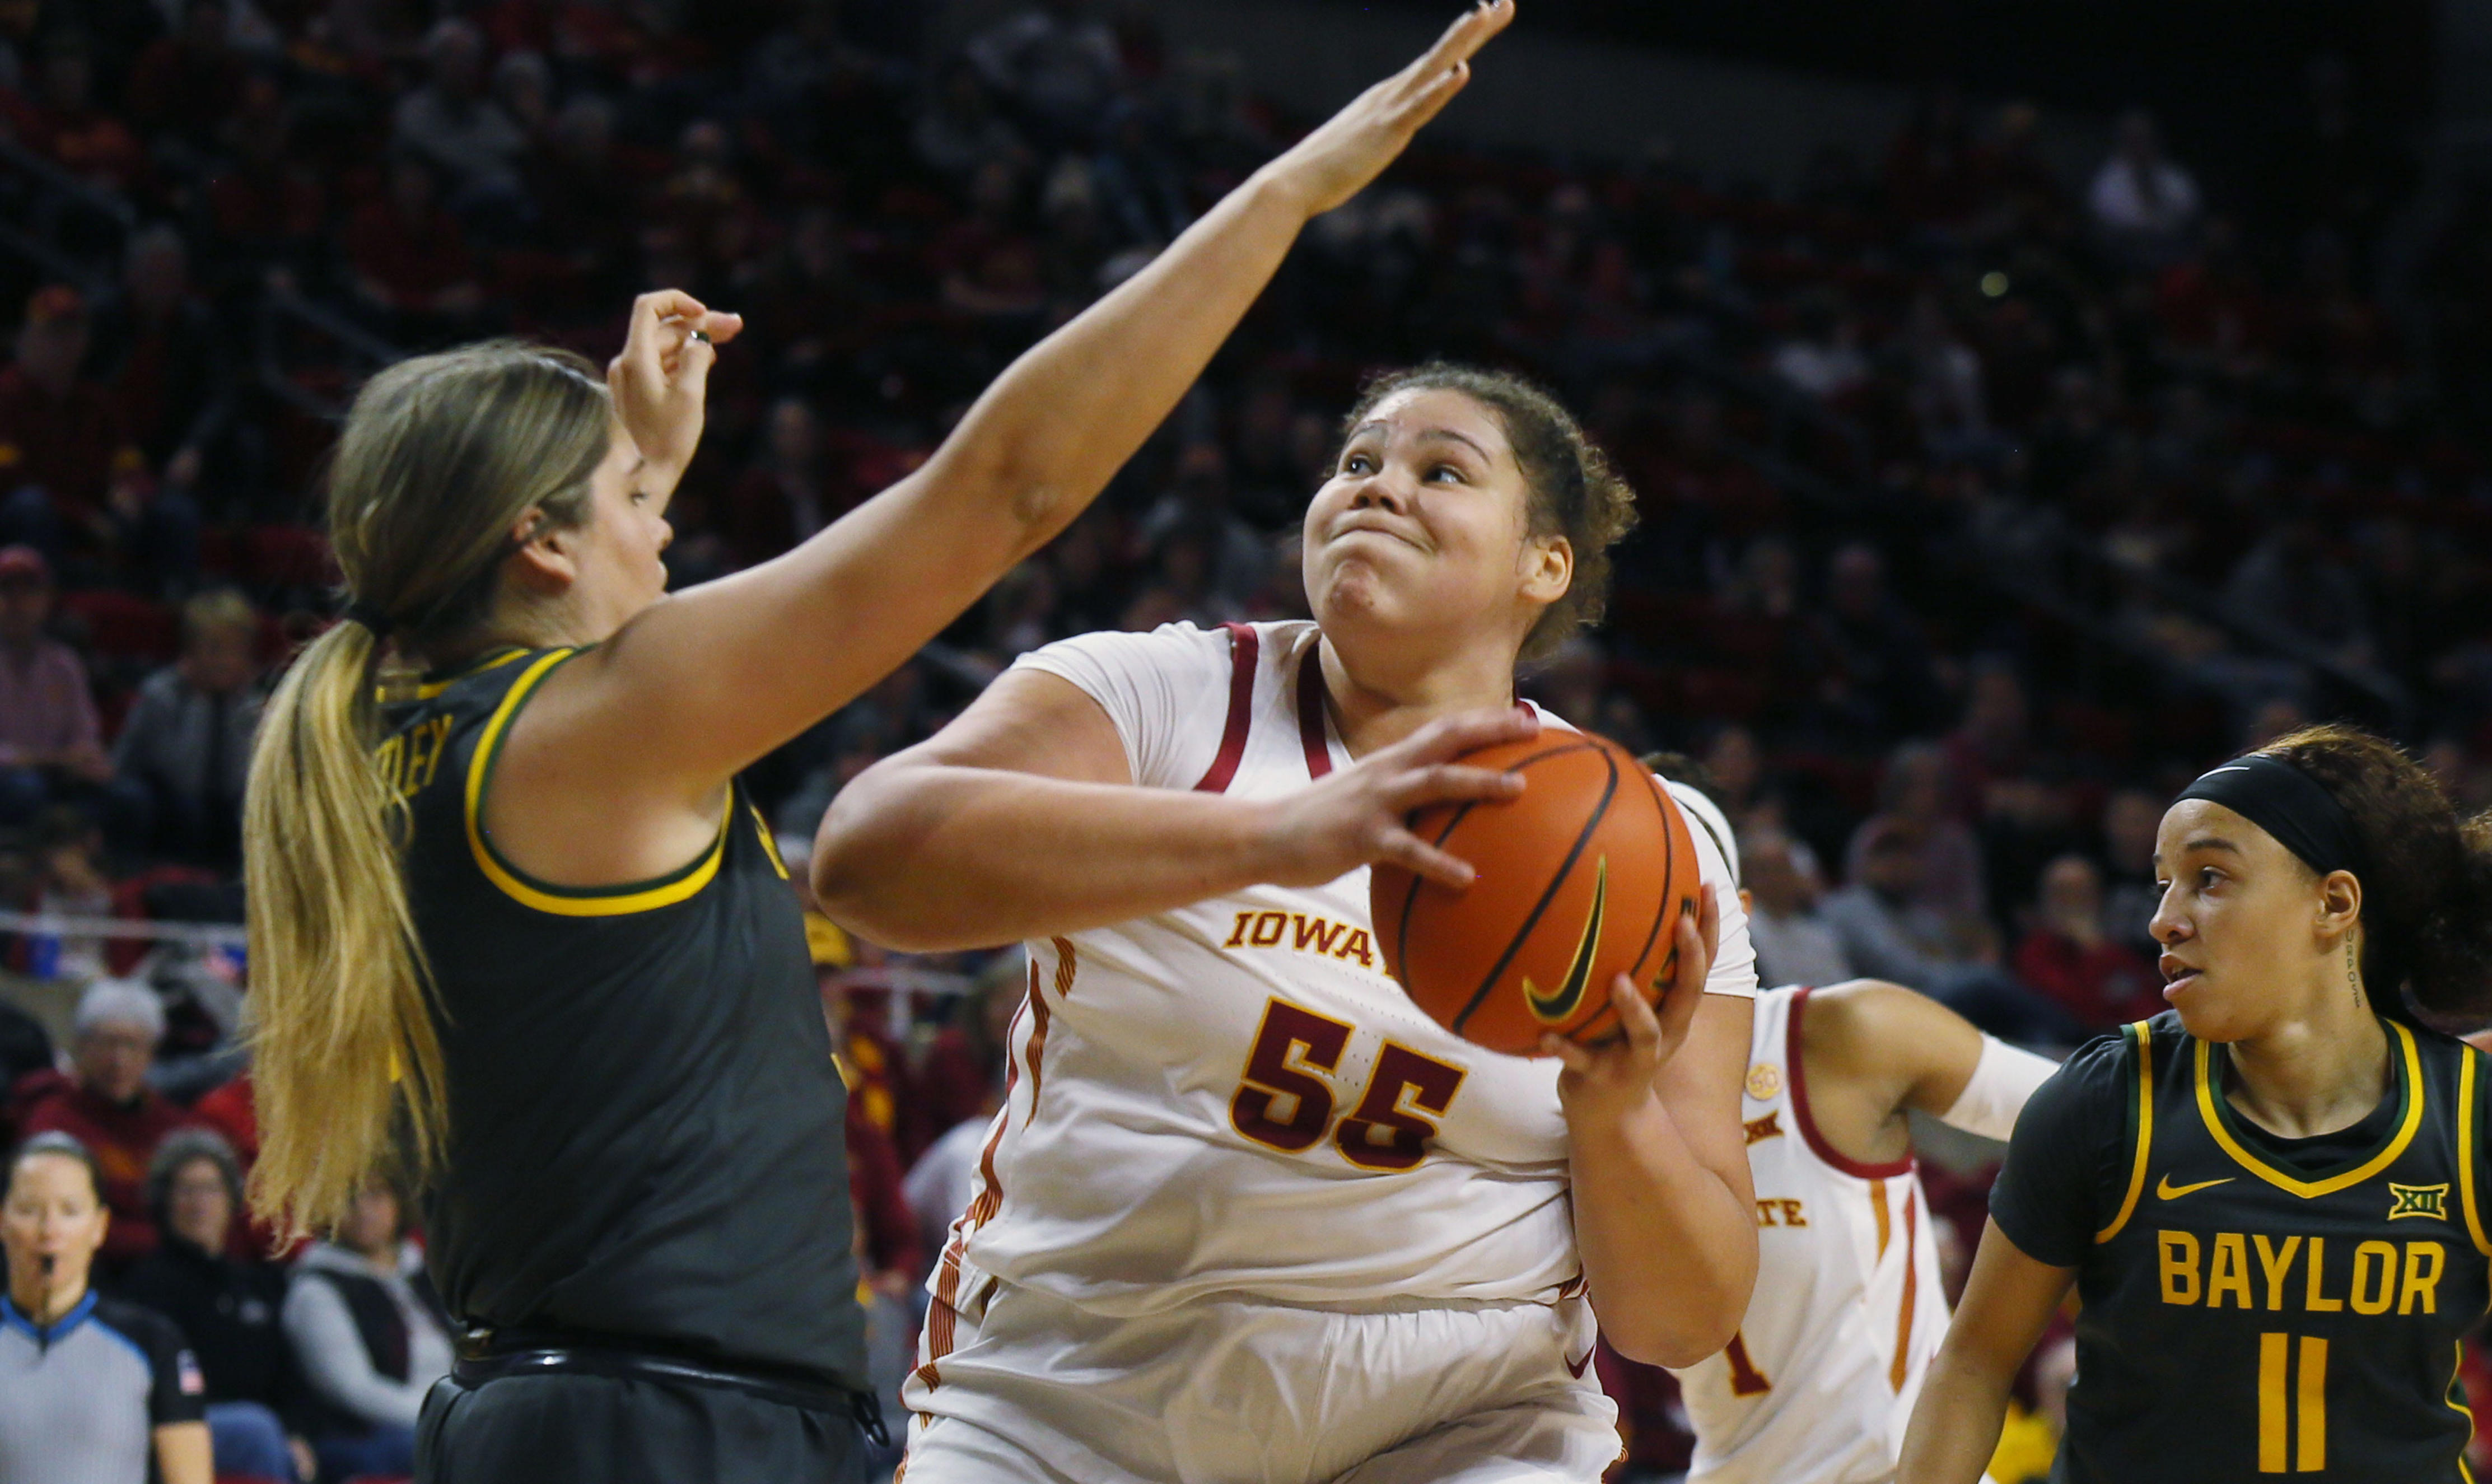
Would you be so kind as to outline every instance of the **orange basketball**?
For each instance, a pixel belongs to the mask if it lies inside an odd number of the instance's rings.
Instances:
[[[1497,1052],[1531,1054],[1547,1031],[1591,1046],[1618,1034],[1609,985],[1623,971],[1656,1003],[1675,972],[1675,921],[1699,902],[1699,866],[1688,825],[1663,787],[1621,748],[1598,736],[1549,729],[1530,741],[1477,749],[1460,761],[1524,775],[1528,787],[1518,800],[1433,806],[1409,816],[1414,833],[1476,868],[1474,884],[1460,892],[1382,863],[1371,870],[1372,922],[1388,970],[1419,1006],[1456,1034]]]

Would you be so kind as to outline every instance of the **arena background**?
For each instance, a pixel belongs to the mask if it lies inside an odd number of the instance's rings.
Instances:
[[[1578,723],[1699,760],[1743,834],[1767,980],[1848,969],[1913,982],[1986,966],[2104,1026],[2152,1000],[2145,840],[2169,790],[2210,760],[2308,719],[2346,715],[2397,734],[2472,805],[2492,804],[2492,5],[2479,0],[2049,6],[1951,0],[1699,7],[1530,0],[1468,94],[1376,188],[1316,226],[1197,392],[1087,517],[902,671],[756,770],[754,785],[792,854],[846,778],[932,731],[1018,653],[1067,633],[1300,612],[1290,531],[1363,374],[1437,355],[1523,369],[1574,405],[1641,493],[1609,626],[1534,675],[1533,694]],[[237,870],[239,779],[257,696],[332,609],[316,477],[339,413],[363,375],[409,351],[507,333],[612,353],[633,292],[673,283],[751,318],[714,378],[710,434],[675,506],[678,586],[766,558],[909,468],[1009,357],[1123,275],[1302,126],[1416,49],[1445,8],[1325,0],[775,4],[637,0],[0,0],[0,1139],[55,1123],[85,1083],[71,1009],[99,975],[146,983],[168,1009],[147,1117],[103,1133],[127,1167],[183,1121],[252,1136],[234,1019],[248,990]],[[886,1358],[903,1354],[941,1209],[910,1210],[903,1175],[950,1127],[990,1108],[1002,1068],[992,1010],[1018,981],[979,956],[901,960],[819,924],[825,997],[863,1083],[854,1154]],[[1603,1363],[1631,1422],[1636,1477],[1684,1462],[1665,1379]],[[1983,1151],[1955,1148],[1932,1194],[1958,1232],[1978,1230]],[[2026,1432],[2048,1459],[2049,1378]]]

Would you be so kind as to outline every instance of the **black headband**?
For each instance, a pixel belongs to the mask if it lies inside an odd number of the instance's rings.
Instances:
[[[386,641],[396,626],[377,606],[359,599],[350,602],[345,606],[341,615],[344,620],[356,623],[371,632],[375,644]]]
[[[2199,799],[2223,805],[2260,827],[2323,876],[2340,869],[2360,873],[2360,852],[2351,818],[2342,805],[2320,784],[2295,766],[2272,755],[2252,753],[2212,769],[2184,788],[2174,801]]]

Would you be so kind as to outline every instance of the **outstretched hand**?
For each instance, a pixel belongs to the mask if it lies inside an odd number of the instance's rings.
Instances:
[[[1267,174],[1300,192],[1309,217],[1339,206],[1375,178],[1469,80],[1468,59],[1514,18],[1514,0],[1484,0],[1456,19],[1430,49],[1399,72],[1374,85],[1266,167]]]
[[[1623,1119],[1656,1097],[1656,1077],[1684,1042],[1703,996],[1719,937],[1719,907],[1713,887],[1702,891],[1698,912],[1681,917],[1675,928],[1676,956],[1673,983],[1655,1010],[1626,974],[1616,975],[1610,991],[1624,1035],[1591,1049],[1552,1033],[1543,1035],[1541,1051],[1564,1063],[1558,1086],[1561,1105],[1571,1125],[1587,1119]]]
[[[633,306],[626,346],[608,366],[607,374],[616,415],[643,458],[660,471],[678,475],[689,463],[703,429],[707,375],[716,359],[716,346],[731,341],[744,328],[741,315],[709,310],[687,292],[669,289],[639,295]]]

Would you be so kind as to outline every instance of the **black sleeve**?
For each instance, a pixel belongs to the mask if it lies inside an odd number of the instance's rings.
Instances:
[[[2081,1047],[2032,1096],[2021,1112],[1990,1201],[1990,1215],[2014,1245],[2031,1259],[2055,1266],[2076,1267],[2092,1245],[2094,1234],[2116,1215],[2127,1173],[2135,1129],[2135,1053],[2124,1029]]]
[[[151,1373],[149,1418],[151,1427],[205,1420],[205,1380],[185,1337],[176,1324],[152,1311],[126,1306],[116,1320],[147,1352]]]

